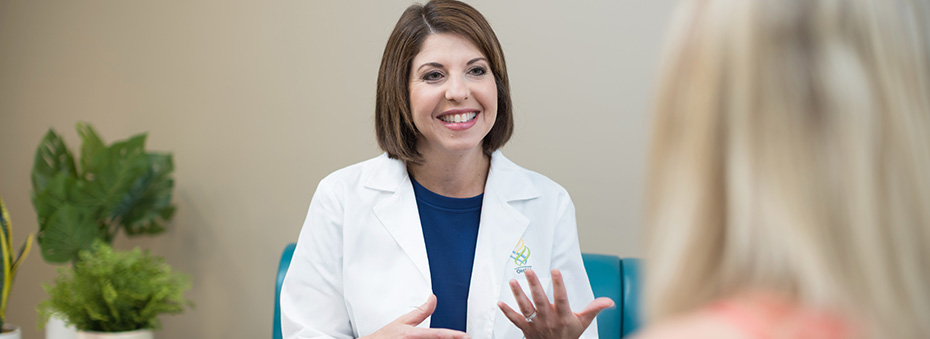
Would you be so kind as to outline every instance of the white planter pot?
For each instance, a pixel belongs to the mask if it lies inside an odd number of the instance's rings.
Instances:
[[[3,324],[2,333],[0,333],[0,339],[22,339],[21,333],[21,329],[19,326],[7,324]]]
[[[77,339],[154,339],[153,331],[148,329],[122,332],[99,332],[77,331]]]
[[[68,326],[59,316],[52,315],[49,320],[45,327],[46,339],[76,339],[77,335],[76,330],[73,326]]]

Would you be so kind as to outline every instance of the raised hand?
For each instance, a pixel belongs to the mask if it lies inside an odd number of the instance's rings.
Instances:
[[[437,302],[435,295],[431,295],[425,303],[412,311],[396,319],[371,335],[363,337],[372,339],[381,338],[393,338],[442,339],[471,339],[466,333],[449,329],[420,328],[416,327],[434,312]]]
[[[521,329],[527,339],[554,338],[578,338],[591,323],[601,310],[614,306],[614,302],[610,298],[602,297],[596,299],[589,304],[579,313],[574,313],[570,307],[566,290],[560,270],[551,270],[553,289],[554,304],[550,304],[543,287],[540,283],[537,275],[530,269],[526,269],[525,273],[532,297],[532,301],[528,298],[516,280],[511,280],[510,285],[521,312],[516,312],[503,302],[497,304],[511,322]]]

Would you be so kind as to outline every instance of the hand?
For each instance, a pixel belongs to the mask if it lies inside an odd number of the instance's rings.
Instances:
[[[527,339],[548,338],[578,338],[591,323],[601,310],[614,306],[614,302],[609,298],[603,297],[595,299],[579,313],[573,313],[570,307],[565,286],[560,271],[555,269],[551,271],[554,298],[555,304],[550,304],[548,298],[535,273],[530,268],[524,272],[534,301],[529,300],[516,280],[511,280],[510,285],[521,313],[516,312],[503,302],[497,304],[511,322],[521,329]]]
[[[369,336],[361,337],[364,338],[421,338],[425,339],[429,338],[444,339],[471,339],[466,333],[449,329],[419,328],[415,326],[421,323],[434,312],[437,302],[435,295],[431,295],[425,303],[412,311],[396,319]]]

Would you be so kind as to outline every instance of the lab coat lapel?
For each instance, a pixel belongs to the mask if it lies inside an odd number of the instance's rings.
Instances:
[[[365,186],[369,188],[393,193],[387,196],[381,201],[374,204],[373,212],[403,251],[413,262],[427,283],[431,281],[427,254],[416,201],[411,182],[403,162],[382,156],[382,160],[372,171],[365,180]]]
[[[511,252],[529,226],[530,220],[511,204],[524,200],[532,199],[539,196],[538,190],[523,170],[507,159],[498,151],[493,154],[491,168],[488,176],[482,208],[480,225],[470,289],[468,308],[468,328],[475,338],[491,338],[495,319],[501,312],[497,309],[496,302],[506,281],[505,277],[509,277],[506,271]]]

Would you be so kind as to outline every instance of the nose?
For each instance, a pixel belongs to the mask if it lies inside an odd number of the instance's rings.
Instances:
[[[461,102],[468,98],[470,94],[470,90],[464,78],[462,77],[451,77],[447,84],[445,95],[445,99],[452,101]]]

